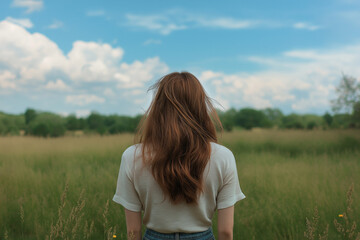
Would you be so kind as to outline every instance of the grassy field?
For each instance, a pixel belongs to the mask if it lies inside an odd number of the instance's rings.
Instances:
[[[241,187],[247,198],[236,204],[235,213],[234,239],[303,239],[306,228],[306,218],[312,219],[317,206],[319,218],[317,229],[322,233],[329,224],[328,239],[343,239],[334,226],[334,219],[341,223],[345,222],[345,218],[338,216],[346,211],[347,203],[346,193],[353,182],[354,183],[352,220],[360,224],[360,130],[317,131],[273,130],[258,130],[249,131],[235,131],[231,133],[223,133],[219,141],[232,150],[236,158]],[[27,137],[0,137],[0,239],[79,239],[112,239],[115,233],[119,239],[125,239],[126,226],[122,207],[111,201],[115,190],[121,155],[125,148],[133,143],[133,135],[126,134],[114,136],[87,136],[50,139]],[[216,220],[213,227],[216,233]],[[64,236],[56,238],[56,234]]]

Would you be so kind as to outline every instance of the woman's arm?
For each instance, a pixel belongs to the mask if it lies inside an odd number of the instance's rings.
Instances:
[[[141,223],[142,225],[141,216],[141,212],[136,212],[128,210],[125,207],[126,224],[127,230],[127,234],[128,240],[141,240]]]
[[[233,238],[233,234],[234,214],[234,206],[232,206],[227,208],[218,210],[218,239],[221,240],[232,240]]]

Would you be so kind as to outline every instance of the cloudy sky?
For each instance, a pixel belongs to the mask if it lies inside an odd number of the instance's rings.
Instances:
[[[316,0],[290,1],[286,0],[220,1],[216,0],[198,1],[189,0],[175,1],[153,0],[149,1],[83,0],[70,1],[34,0],[0,0],[0,111],[11,113],[23,113],[27,107],[64,114],[74,113],[79,116],[85,116],[93,110],[107,115],[112,113],[134,115],[145,111],[152,96],[146,89],[163,75],[173,71],[190,71],[200,79],[209,95],[225,109],[248,107],[258,108],[276,107],[287,113],[293,112],[322,114],[330,109],[329,100],[334,98],[334,91],[343,73],[360,78],[360,0]]]

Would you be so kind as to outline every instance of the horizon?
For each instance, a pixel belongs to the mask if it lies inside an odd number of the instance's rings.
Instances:
[[[226,1],[193,2],[188,0],[178,3],[157,1],[136,3],[129,2],[69,1],[58,2],[41,0],[9,0],[0,2],[0,111],[12,114],[22,114],[28,108],[65,115],[73,113],[78,117],[86,116],[94,111],[104,115],[114,114],[132,116],[143,114],[149,105],[152,95],[147,92],[148,87],[165,74],[175,71],[189,71],[199,79],[210,97],[224,107],[224,111],[230,108],[240,109],[247,107],[255,109],[278,108],[286,115],[291,113],[324,115],[326,111],[332,113],[329,101],[335,98],[335,87],[339,84],[342,74],[350,75],[360,81],[360,2],[351,0],[336,0],[315,2],[306,0],[298,3],[282,1],[271,3],[264,0],[253,2]]]
[[[90,111],[90,113],[85,115],[76,115],[76,113],[75,112],[71,112],[66,114],[61,113],[53,112],[49,110],[43,110],[31,108],[28,108],[23,111],[25,112],[15,113],[11,113],[3,111],[0,108],[0,113],[6,114],[9,115],[23,115],[25,114],[27,110],[34,110],[38,114],[48,113],[49,114],[54,114],[65,118],[70,116],[74,116],[79,119],[80,118],[85,118],[89,117],[92,113],[98,114],[104,116],[108,116],[115,115],[120,116],[131,117],[133,118],[145,114],[143,113],[139,113],[132,115],[128,114],[110,113],[106,114],[96,111]],[[312,113],[298,113],[294,112],[286,113],[282,112],[280,109],[276,108],[271,108],[269,109],[276,110],[280,110],[283,115],[284,116],[295,115],[293,114],[300,116],[314,116],[323,117],[325,116],[323,115],[330,114],[330,116],[336,116],[346,115],[350,116],[351,114],[350,113],[340,112],[335,113],[331,112],[328,111],[322,114]],[[231,109],[224,110],[217,108],[215,108],[216,110],[221,112],[224,113],[229,110],[234,109],[238,112],[243,109],[251,109],[262,112],[263,111],[265,111],[270,108],[258,109],[257,109],[249,107],[246,107],[242,108],[238,108],[240,109],[233,108],[229,108]]]

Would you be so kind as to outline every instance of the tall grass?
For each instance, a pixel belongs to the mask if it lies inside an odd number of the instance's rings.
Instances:
[[[346,195],[346,209],[344,213],[338,215],[339,218],[343,218],[343,221],[338,221],[335,217],[334,221],[334,225],[336,229],[340,235],[341,239],[352,240],[360,240],[360,231],[356,230],[357,224],[352,215],[353,211],[352,205],[353,201],[352,197],[354,189],[354,184],[352,184],[349,189]],[[329,224],[327,224],[325,229],[322,234],[318,226],[320,217],[318,213],[317,206],[314,211],[314,215],[312,221],[306,218],[306,230],[303,235],[308,239],[311,240],[319,239],[320,240],[327,240],[328,236]]]
[[[126,228],[123,208],[111,201],[115,190],[122,152],[133,143],[133,135],[128,134],[113,136],[89,136],[48,139],[29,137],[0,137],[0,239],[112,239],[114,234],[119,239],[126,239]],[[358,204],[360,197],[360,131],[341,130],[337,131],[295,131],[256,130],[224,133],[219,141],[232,150],[237,160],[238,173],[242,189],[247,198],[236,204],[235,215],[234,239],[303,239],[307,228],[307,218],[314,215],[315,206],[319,217],[317,226],[321,233],[329,223],[328,239],[343,239],[335,225],[331,224],[335,218],[340,224],[345,219],[338,217],[347,206],[345,194],[349,185],[354,182],[352,221],[359,223],[360,210]],[[216,218],[213,227],[216,233]]]

